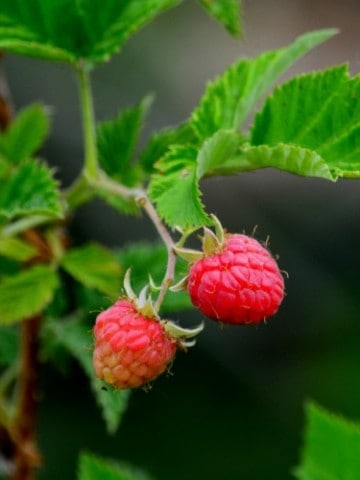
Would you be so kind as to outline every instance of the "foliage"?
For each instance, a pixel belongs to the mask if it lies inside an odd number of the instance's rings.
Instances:
[[[107,461],[91,454],[84,453],[80,456],[79,463],[79,471],[78,480],[101,480],[105,478],[108,480],[150,480],[150,477],[144,473],[138,470],[123,464],[118,464],[113,461]]]
[[[307,405],[307,425],[305,435],[305,446],[302,455],[302,460],[301,465],[296,472],[296,477],[300,480],[333,480],[337,479],[350,480],[354,480],[360,476],[360,425],[346,420],[341,417],[327,411],[312,403]]]
[[[337,32],[332,29],[310,32],[295,39],[290,45],[264,53],[255,58],[241,58],[208,84],[193,111],[181,124],[152,133],[145,143],[141,136],[152,100],[150,95],[120,112],[115,118],[97,123],[93,108],[90,84],[90,72],[122,49],[129,38],[161,13],[180,4],[181,0],[43,0],[2,0],[0,6],[0,48],[8,52],[67,64],[77,73],[84,132],[84,161],[78,178],[65,190],[58,185],[54,172],[39,156],[50,129],[49,111],[38,102],[20,111],[0,136],[0,364],[2,368],[0,381],[0,425],[22,455],[23,433],[21,392],[32,387],[34,358],[27,354],[43,342],[47,360],[62,361],[56,354],[60,348],[64,359],[75,358],[87,377],[110,434],[117,430],[128,404],[129,392],[111,390],[95,377],[92,365],[91,313],[97,312],[121,296],[125,272],[130,268],[134,291],[138,293],[146,284],[162,313],[173,313],[191,307],[187,294],[168,291],[169,286],[187,275],[187,266],[173,254],[198,228],[215,223],[202,201],[201,182],[208,177],[234,174],[270,167],[298,175],[321,178],[333,182],[340,178],[360,178],[360,84],[358,75],[350,76],[346,66],[335,66],[322,71],[298,76],[277,87],[264,99],[280,78],[297,60]],[[360,477],[359,428],[310,404],[308,408],[308,426],[302,463],[296,474],[300,480],[353,479]],[[137,243],[113,250],[90,242],[76,247],[69,240],[68,224],[78,207],[98,196],[122,214],[148,214],[159,234],[163,243]],[[80,456],[78,480],[116,479],[121,480],[146,480],[148,476],[140,471],[84,453]],[[241,6],[238,0],[198,0],[199,5],[234,36],[241,35]],[[41,329],[23,345],[18,338],[35,319],[41,320]],[[18,366],[22,361],[30,375],[19,375]]]

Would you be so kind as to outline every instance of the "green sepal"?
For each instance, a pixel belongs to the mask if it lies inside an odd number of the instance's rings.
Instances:
[[[167,253],[164,245],[156,243],[135,243],[133,245],[123,248],[117,252],[118,259],[124,272],[131,267],[131,281],[134,292],[140,291],[148,282],[149,273],[156,284],[160,284],[164,276],[166,267],[167,257]],[[172,293],[170,290],[167,294],[161,308],[161,313],[177,312],[181,310],[185,310],[191,308],[191,303],[186,292]],[[188,266],[180,259],[176,262],[175,283],[179,281],[183,276],[187,274]]]

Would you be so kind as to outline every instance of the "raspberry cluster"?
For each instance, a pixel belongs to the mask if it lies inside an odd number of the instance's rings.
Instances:
[[[178,247],[174,248],[175,253],[189,262],[189,274],[178,284],[171,288],[174,291],[186,289],[194,306],[209,318],[220,322],[239,325],[257,324],[276,313],[284,297],[284,279],[275,260],[267,249],[255,239],[246,235],[225,233],[217,219],[213,216],[216,234],[204,227],[203,248],[201,252]],[[118,389],[139,387],[147,384],[164,372],[172,361],[178,348],[183,348],[195,344],[193,338],[202,330],[203,324],[194,329],[185,329],[167,320],[161,320],[145,287],[137,299],[130,286],[130,275],[128,271],[124,284],[126,296],[98,315],[94,329],[95,348],[93,358],[94,367],[97,377]]]

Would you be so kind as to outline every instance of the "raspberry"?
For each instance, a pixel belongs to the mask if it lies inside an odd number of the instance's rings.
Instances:
[[[131,388],[143,385],[154,379],[164,371],[175,354],[178,341],[165,331],[163,324],[155,318],[148,317],[138,311],[136,305],[128,299],[121,299],[112,306],[98,315],[94,329],[95,345],[93,360],[96,376],[118,389]]]
[[[256,239],[240,234],[227,234],[216,252],[199,259],[191,266],[187,282],[187,287],[192,303],[209,318],[232,324],[256,324],[276,313],[284,297],[284,281],[276,262],[269,252]]]

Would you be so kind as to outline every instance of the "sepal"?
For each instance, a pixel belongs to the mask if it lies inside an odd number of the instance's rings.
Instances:
[[[225,241],[225,231],[219,219],[213,214],[210,215],[210,216],[213,222],[215,230],[216,237],[221,245],[223,245]]]
[[[212,213],[211,217],[215,231],[215,233],[207,227],[203,227],[202,247],[202,251],[192,249],[188,249],[178,245],[173,248],[175,254],[183,259],[191,265],[205,257],[217,253],[221,252],[226,241],[226,233],[218,218]],[[176,287],[182,288],[182,282],[178,282],[180,284],[173,286],[172,291],[178,291]]]
[[[124,278],[124,289],[127,296],[130,300],[135,301],[137,297],[132,288],[131,283],[131,268],[129,268],[126,272]]]
[[[174,247],[173,249],[176,255],[183,259],[189,263],[191,264],[194,263],[204,257],[204,254],[201,252],[196,250],[188,249],[180,247]]]
[[[170,291],[173,292],[178,292],[183,291],[187,289],[188,280],[188,276],[186,276],[183,278],[177,283],[169,288]]]
[[[208,228],[204,226],[203,232],[204,230],[204,235],[202,241],[202,246],[205,256],[207,256],[220,251],[222,246],[216,235]]]
[[[178,341],[180,345],[185,348],[195,345],[196,341],[193,337],[197,336],[204,328],[204,324],[203,322],[196,327],[190,329],[182,327],[170,321],[166,320],[162,322],[164,329],[170,336]]]

